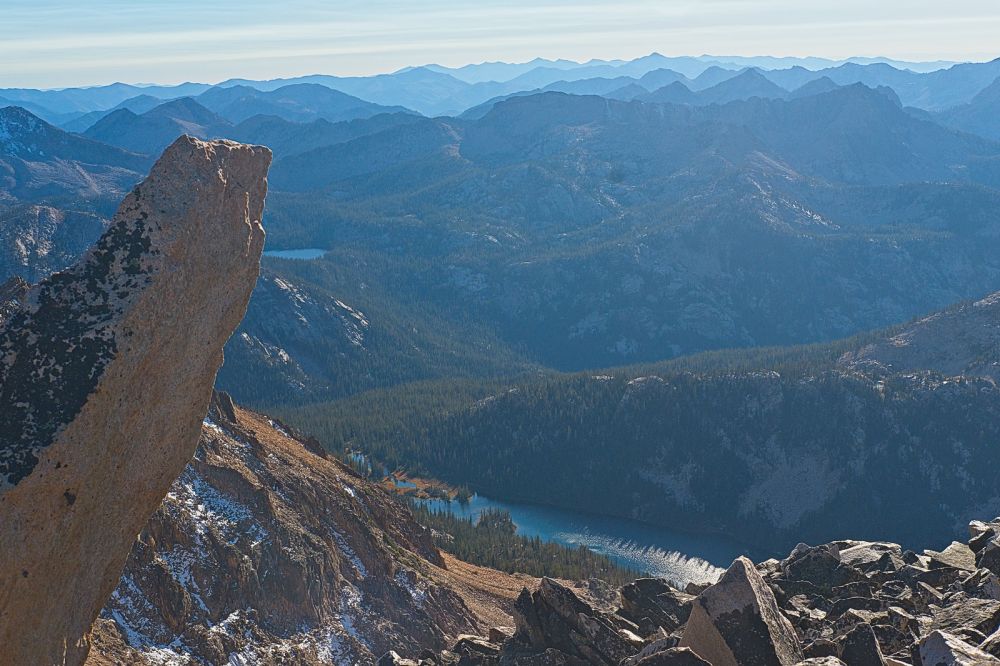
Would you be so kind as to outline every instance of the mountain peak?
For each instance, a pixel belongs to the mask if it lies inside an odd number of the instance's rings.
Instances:
[[[226,122],[214,113],[191,97],[183,97],[167,101],[140,115],[149,118],[170,118],[206,124]]]
[[[16,141],[30,135],[42,132],[49,128],[56,129],[21,106],[7,106],[0,109],[0,148],[6,147]]]

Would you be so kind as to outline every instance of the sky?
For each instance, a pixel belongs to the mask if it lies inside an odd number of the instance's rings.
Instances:
[[[883,56],[906,60],[982,61],[1000,57],[1000,0],[927,1],[923,0],[575,0],[405,0],[215,0],[0,0],[0,87],[47,88],[122,82],[139,83],[215,82],[234,77],[262,79],[309,74],[368,75],[431,62],[451,66],[494,60],[521,62],[537,57],[574,59],[629,59],[654,52],[670,55],[757,55],[830,57]]]

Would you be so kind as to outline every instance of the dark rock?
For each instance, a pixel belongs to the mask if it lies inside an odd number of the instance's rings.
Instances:
[[[835,587],[831,589],[831,598],[839,600],[855,597],[873,597],[873,584],[869,581],[864,581],[858,581]]]
[[[806,580],[818,587],[826,590],[860,580],[864,577],[856,570],[842,563],[839,549],[834,543],[815,547],[799,544],[781,564],[781,569],[785,578],[791,580]]]
[[[946,607],[938,609],[933,612],[933,628],[948,632],[955,633],[961,628],[971,628],[985,635],[991,635],[1000,625],[1000,601],[985,599],[971,599],[961,595]]]
[[[459,657],[458,664],[465,666],[484,666],[498,663],[501,648],[499,644],[473,636],[461,636],[451,651]]]
[[[962,589],[971,597],[1000,600],[1000,578],[996,577],[998,576],[987,569],[977,569],[961,582]]]
[[[911,611],[914,607],[914,590],[903,581],[897,580],[891,580],[886,582],[876,591],[875,596],[888,602]]]
[[[996,574],[1000,574],[1000,538],[992,538],[984,544],[984,546],[976,553],[975,562],[976,566],[980,568],[985,568]]]
[[[805,595],[813,597],[820,596],[825,596],[829,594],[829,590],[825,590],[821,587],[807,580],[792,580],[780,577],[770,579],[769,582],[773,592],[778,599],[784,600],[797,595]]]
[[[884,666],[885,662],[877,639],[870,625],[863,623],[857,625],[843,638],[840,659],[849,666]]]
[[[828,614],[829,619],[835,619],[850,609],[872,611],[880,611],[886,608],[887,604],[881,600],[868,597],[848,597],[846,598],[838,599],[832,606]]]
[[[650,642],[646,645],[636,654],[628,658],[622,662],[622,666],[635,666],[640,661],[658,653],[667,651],[677,647],[680,638],[674,636],[663,636]]]
[[[907,652],[912,644],[921,633],[916,630],[902,630],[890,624],[875,624],[871,626],[879,645],[880,645],[883,655],[901,652]],[[889,622],[892,622],[892,618],[889,618]]]
[[[892,626],[901,631],[911,631],[917,628],[917,618],[905,610],[895,606],[890,606],[887,611],[890,622]]]
[[[850,542],[836,542],[841,562],[847,565],[852,566],[864,571],[873,570],[883,566],[885,562],[898,562],[898,565],[904,564],[902,548],[897,544],[882,542],[862,542],[852,541]]]
[[[742,557],[736,560],[717,583],[697,597],[680,643],[681,647],[689,647],[700,656],[716,666],[753,666],[759,664],[777,664],[791,666],[801,660],[803,655],[792,625],[782,614],[770,589],[750,561]]]
[[[840,646],[834,641],[824,638],[819,638],[806,645],[803,651],[805,657],[810,658],[835,657],[840,655]]]
[[[979,649],[980,649],[996,657],[1000,657],[1000,629],[991,634],[979,644]]]
[[[648,619],[656,626],[661,627],[668,632],[674,631],[685,623],[690,615],[693,596],[676,590],[664,581],[659,579],[644,578],[627,585],[621,589],[621,615],[642,627],[642,619]]]
[[[1000,535],[1000,519],[996,519],[988,523],[974,521],[969,524],[970,539],[968,545],[975,555],[976,568],[985,568],[996,574],[1000,575]]]
[[[696,596],[707,589],[711,584],[706,584],[690,582],[685,588],[685,593],[694,596]]]
[[[968,527],[969,535],[968,545],[973,552],[977,554],[985,547],[988,541],[996,537],[998,533],[998,522],[995,520],[988,523],[981,521],[974,521],[970,522]]]
[[[19,277],[15,276],[0,285],[0,325],[2,325],[5,319],[22,307],[24,299],[30,289],[30,285],[26,281]]]
[[[577,597],[572,591],[550,579],[543,578],[538,590],[533,593],[524,590],[515,603],[516,639],[540,652],[553,648],[572,657],[577,657],[593,664],[617,664],[638,651],[641,646],[641,639],[620,629],[603,613],[594,609]]]
[[[911,584],[922,583],[935,588],[943,588],[961,579],[966,571],[947,566],[943,566],[931,569],[917,564],[903,566],[895,575]]]
[[[915,605],[921,608],[926,609],[930,604],[939,605],[944,602],[944,595],[938,590],[932,586],[919,580],[913,587],[915,598]]]
[[[491,642],[498,643],[502,643],[512,637],[514,633],[513,629],[509,627],[491,627],[488,632],[488,638]]]
[[[223,391],[214,391],[209,406],[209,417],[215,417],[220,421],[233,423],[237,422],[237,418],[235,410],[235,405],[230,395]]]

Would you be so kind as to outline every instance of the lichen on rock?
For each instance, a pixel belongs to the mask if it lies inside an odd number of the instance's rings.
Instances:
[[[106,233],[77,264],[6,301],[0,327],[0,523],[0,644],[4,663],[78,664],[87,656],[87,632],[114,586],[135,537],[193,454],[225,343],[243,315],[258,272],[265,235],[261,226],[270,151],[225,141],[203,142],[183,136],[167,149],[145,180],[126,197]]]

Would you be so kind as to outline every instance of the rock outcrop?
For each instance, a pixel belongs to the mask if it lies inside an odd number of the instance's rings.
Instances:
[[[591,664],[615,665],[636,652],[641,646],[641,640],[632,630],[636,628],[620,617],[602,613],[591,608],[569,589],[549,579],[544,579],[535,593],[523,592],[515,607],[516,635],[532,648],[542,651],[553,648]]]
[[[773,594],[750,560],[740,556],[718,582],[700,594],[695,601],[680,643],[681,647],[688,647],[702,658],[716,666],[745,666],[773,664],[783,666],[792,666],[802,659],[802,653],[791,624],[779,610]]]
[[[118,581],[133,541],[193,453],[225,342],[243,316],[258,270],[264,235],[261,224],[270,154],[267,149],[226,142],[204,143],[184,136],[167,149],[146,179],[126,197],[108,230],[78,264],[33,286],[4,321],[0,336],[0,524],[0,662],[15,664],[79,664],[87,657],[89,628]]]
[[[235,406],[225,394],[215,394],[196,453],[135,542],[120,580],[95,627],[95,645],[87,666],[110,664],[369,664],[391,648],[408,656],[446,647],[463,635],[487,631],[491,620],[479,615],[474,601],[485,591],[466,592],[457,576],[460,563],[447,563],[433,546],[430,532],[416,523],[405,506],[280,422]],[[509,576],[512,595],[527,581]],[[481,646],[459,643],[459,649],[475,650]],[[501,599],[487,603],[510,607]]]
[[[888,542],[840,541],[814,547],[800,544],[783,560],[772,559],[756,564],[739,557],[721,579],[694,597],[666,589],[666,582],[642,579],[623,588],[618,610],[600,610],[566,588],[546,581],[535,594],[524,593],[515,608],[516,632],[510,637],[467,638],[450,650],[409,662],[423,666],[454,664],[500,665],[614,663],[609,657],[620,657],[620,666],[647,666],[677,664],[823,666],[987,666],[1000,663],[1000,561],[992,555],[1000,542],[1000,518],[988,523],[976,521],[969,526],[970,541],[919,554]]]
[[[869,368],[873,365],[896,372],[916,372],[932,370],[947,376],[984,376],[1000,381],[1000,346],[996,343],[1000,336],[1000,293],[994,293],[982,299],[958,305],[919,319],[902,327],[891,336],[872,342],[840,359],[840,365],[855,368]]]

